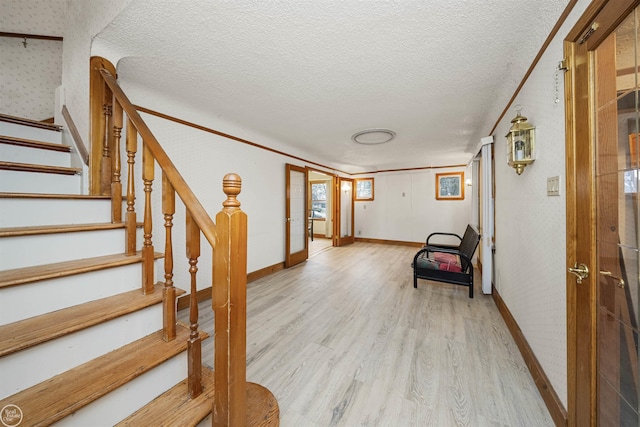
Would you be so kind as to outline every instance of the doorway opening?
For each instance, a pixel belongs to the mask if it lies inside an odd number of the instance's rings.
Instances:
[[[316,170],[309,169],[308,174],[308,204],[309,208],[308,223],[308,235],[309,257],[329,249],[333,247],[333,229],[334,217],[333,187],[334,177]]]

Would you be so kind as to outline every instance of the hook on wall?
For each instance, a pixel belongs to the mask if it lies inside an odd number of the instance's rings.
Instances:
[[[558,62],[557,69],[559,71],[568,71],[568,66],[567,68],[566,60],[562,60]]]
[[[25,49],[26,47],[27,49],[27,39],[28,38],[24,37],[22,43]]]

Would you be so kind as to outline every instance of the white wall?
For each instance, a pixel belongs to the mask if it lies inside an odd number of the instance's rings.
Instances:
[[[470,219],[471,197],[470,187],[465,187],[465,200],[435,200],[435,179],[437,173],[464,171],[465,180],[471,177],[471,168],[452,168],[448,169],[429,169],[421,171],[381,173],[358,177],[374,177],[374,200],[355,202],[355,237],[410,242],[424,242],[431,232],[450,232],[462,235]]]
[[[0,37],[0,113],[38,120],[42,120],[54,117],[55,89],[61,84],[62,68],[62,42],[58,41],[27,39],[27,46],[23,46],[23,39],[17,38]],[[16,33],[53,36],[62,36],[64,31],[65,0],[3,0],[0,15],[0,31]]]
[[[89,68],[91,53],[91,46],[93,38],[123,10],[133,0],[68,0],[65,19],[62,66],[62,85],[64,89],[64,99],[79,132],[84,141],[89,141]]]
[[[495,135],[495,173],[496,185],[495,214],[496,218],[495,241],[495,287],[522,330],[527,341],[566,408],[567,404],[567,381],[566,290],[565,277],[566,267],[565,148],[565,125],[563,91],[564,75],[559,75],[560,103],[554,103],[554,72],[558,62],[563,58],[563,39],[579,17],[589,2],[584,0],[578,2],[570,16],[544,54],[514,103],[522,105],[522,113],[536,128],[537,160],[519,176],[506,164],[506,135],[510,127],[510,121],[516,114],[513,106],[497,128]],[[560,176],[562,192],[559,196],[546,196],[547,177]]]
[[[285,164],[289,163],[304,167],[305,163],[287,156],[251,146],[220,136],[146,114],[141,115],[193,191],[213,219],[221,209],[225,196],[222,190],[222,180],[225,174],[232,172],[240,175],[242,179],[242,190],[238,198],[241,203],[241,209],[248,215],[248,252],[247,271],[251,272],[283,262],[285,255]],[[146,89],[127,80],[127,75],[118,69],[120,84],[133,103],[144,106],[150,106],[166,114],[261,144],[271,146],[278,143],[265,136],[219,118],[206,115],[179,100],[164,98],[162,94],[148,93]],[[184,214],[182,204],[175,202],[179,208],[174,220],[173,240],[175,251],[174,283],[184,289],[189,289],[188,267],[184,251]],[[211,254],[202,236],[203,251],[198,264],[198,290],[211,285]],[[164,221],[160,212],[155,212],[153,238],[156,251],[163,251],[164,241]],[[161,175],[157,170],[153,187],[156,206],[160,206]],[[137,195],[137,211],[140,218],[142,214],[142,192]],[[163,277],[164,271],[160,267],[156,273],[158,278]]]

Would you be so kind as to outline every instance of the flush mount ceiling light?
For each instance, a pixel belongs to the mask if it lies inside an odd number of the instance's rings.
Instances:
[[[357,143],[367,145],[371,145],[382,144],[390,141],[395,138],[396,134],[395,132],[388,129],[368,129],[356,133],[350,138]]]

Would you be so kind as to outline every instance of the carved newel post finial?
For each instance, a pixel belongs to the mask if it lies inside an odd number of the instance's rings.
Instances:
[[[223,203],[224,208],[239,208],[241,203],[237,200],[237,196],[241,191],[241,187],[242,181],[239,175],[234,173],[230,173],[225,175],[223,179],[223,192],[227,195],[227,199]]]

